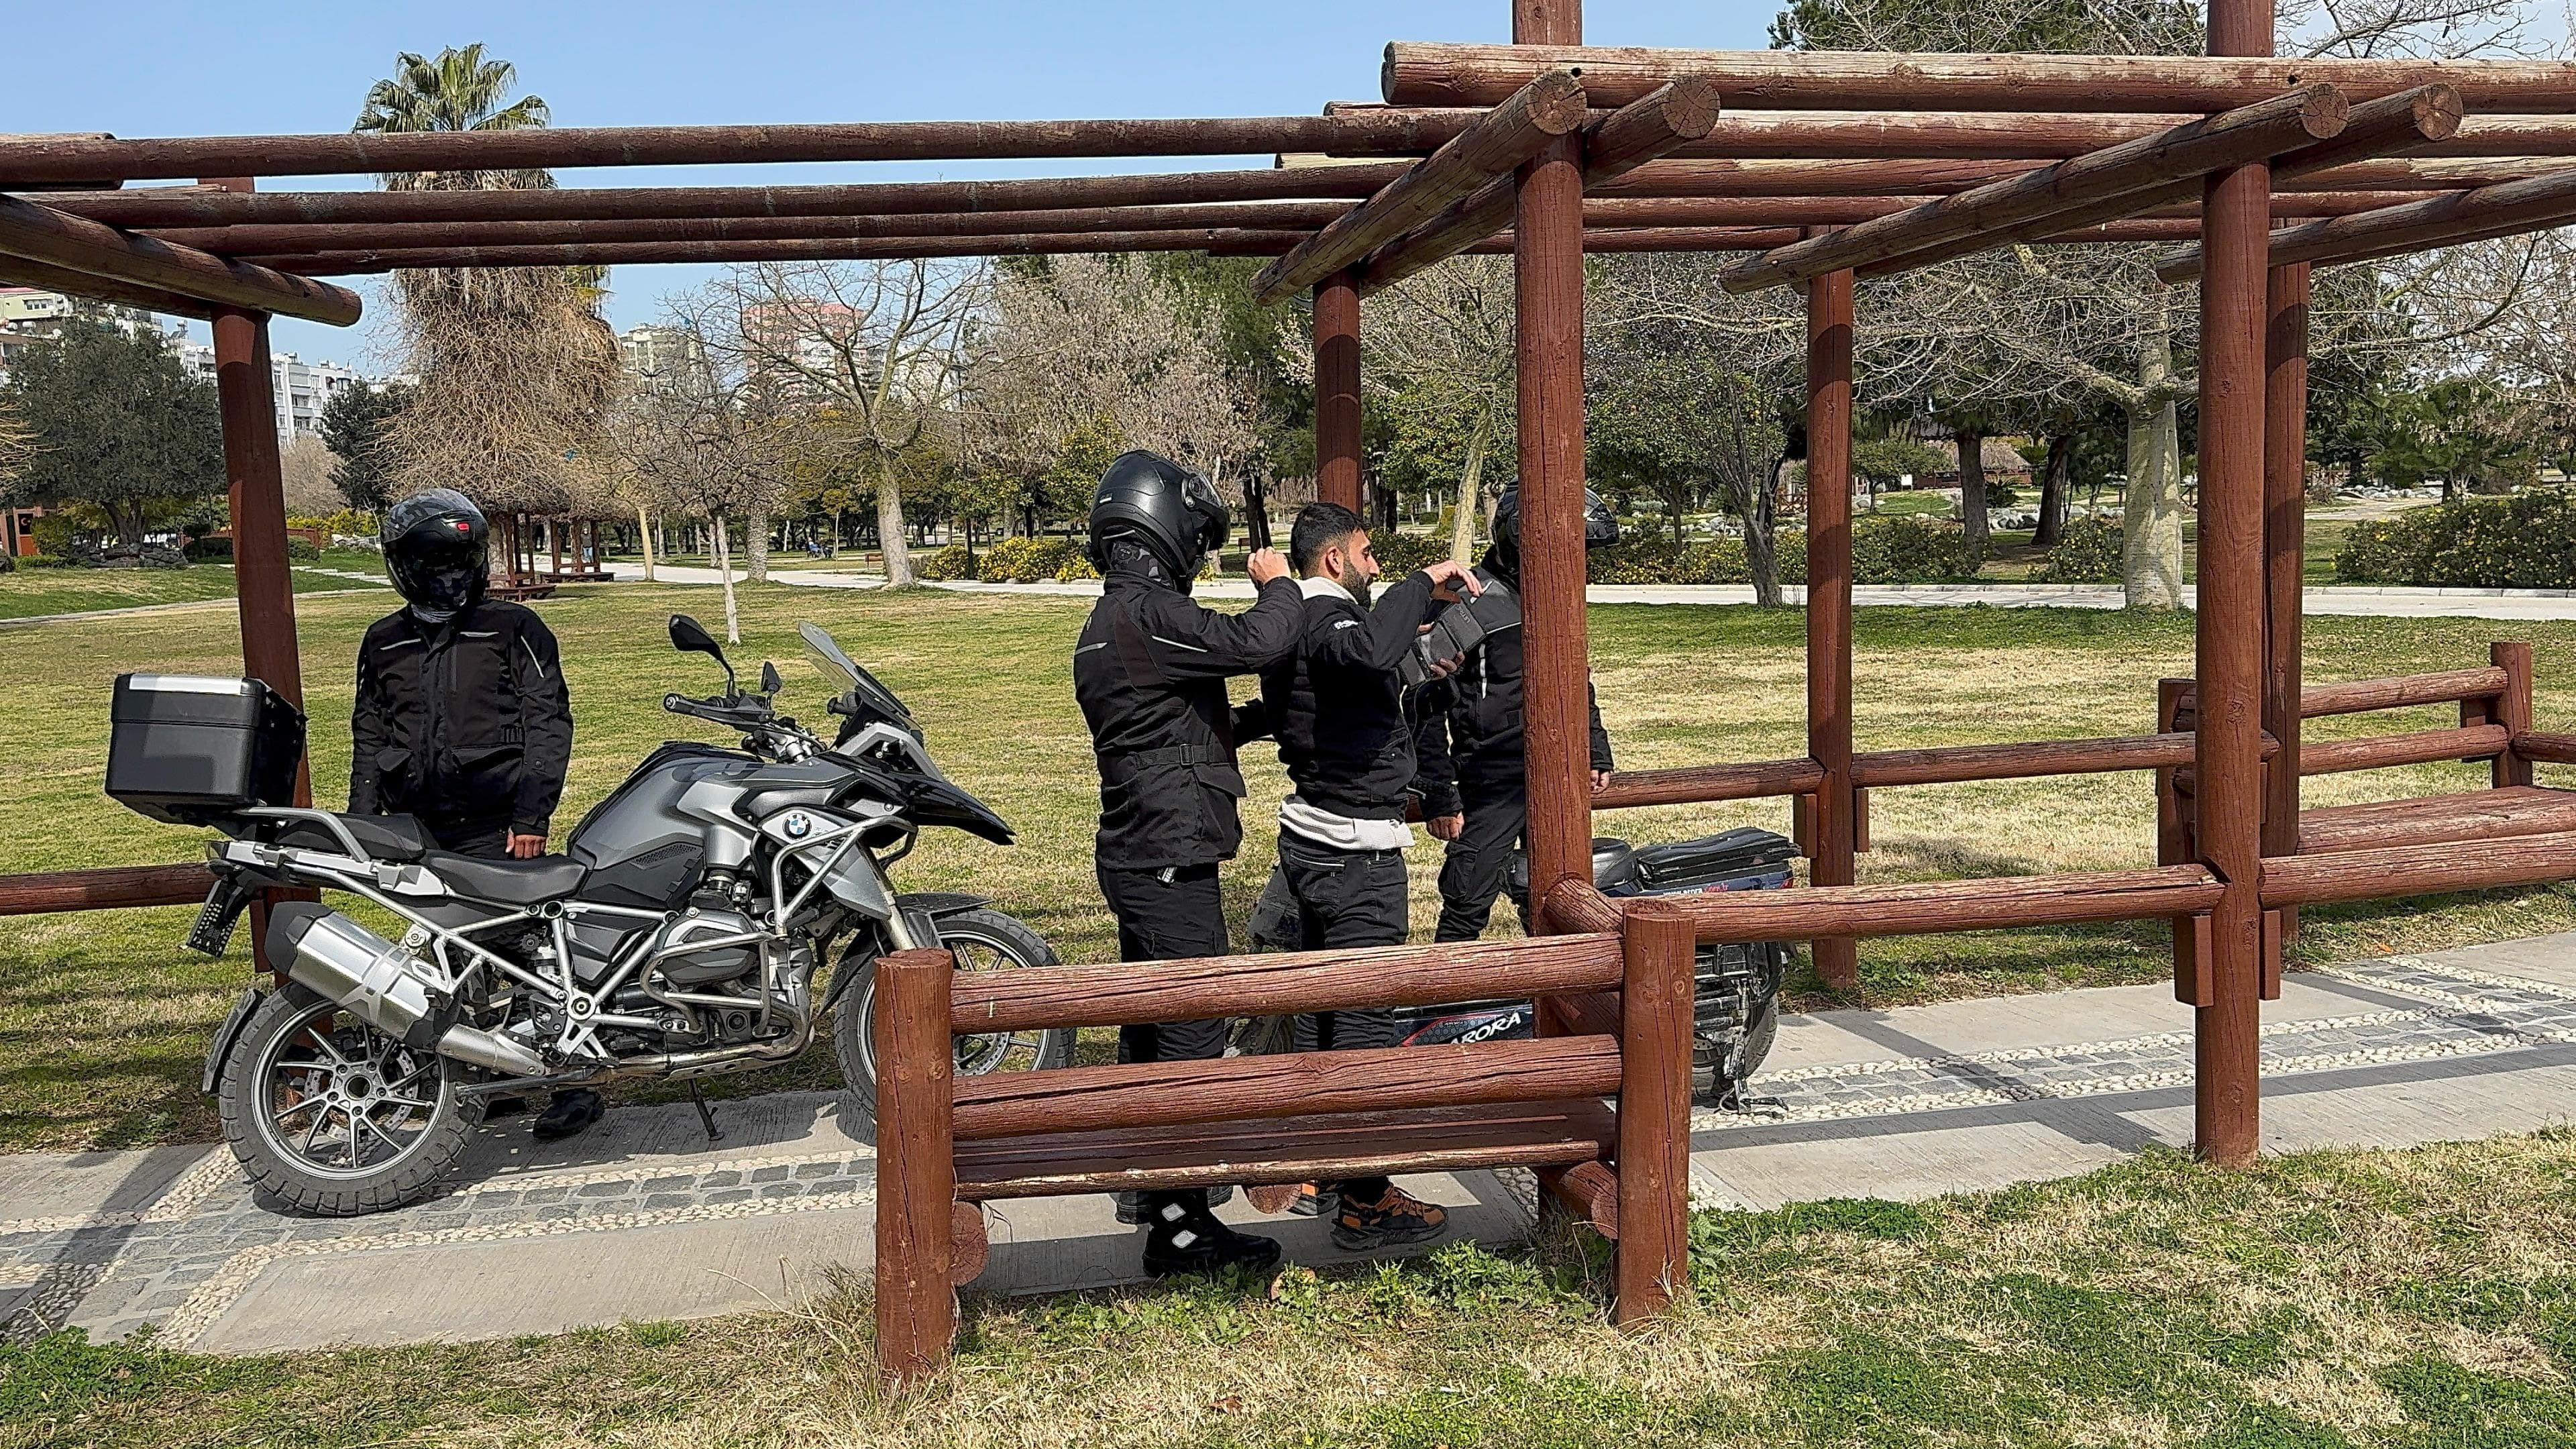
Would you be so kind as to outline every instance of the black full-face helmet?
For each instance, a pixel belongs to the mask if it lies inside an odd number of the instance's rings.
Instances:
[[[1504,492],[1498,502],[1492,525],[1494,548],[1506,568],[1516,573],[1519,562],[1520,530],[1518,491],[1516,487]],[[1615,515],[1597,492],[1587,489],[1584,495],[1584,546],[1587,551],[1615,544],[1619,537],[1619,526]]]
[[[1203,475],[1150,451],[1136,450],[1118,456],[1105,471],[1090,511],[1088,554],[1095,566],[1108,573],[1113,544],[1125,539],[1141,546],[1171,575],[1171,582],[1185,588],[1198,572],[1207,553],[1222,546],[1227,536],[1231,515]]]
[[[436,622],[463,610],[482,598],[488,585],[487,521],[476,506],[461,493],[450,489],[434,489],[403,499],[387,511],[381,532],[387,569],[398,592],[422,615]]]

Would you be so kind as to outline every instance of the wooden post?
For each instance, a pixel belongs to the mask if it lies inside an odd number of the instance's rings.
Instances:
[[[2204,189],[2199,523],[2194,814],[2201,857],[2226,884],[2210,916],[2208,947],[2196,964],[2208,1005],[2196,1007],[2196,1152],[2221,1166],[2250,1166],[2260,1149],[2259,1096],[2261,817],[2265,791],[2261,754],[2266,648],[2263,573],[2265,331],[2270,179],[2268,165],[2257,163],[2212,173]],[[2211,8],[2209,50],[2214,55],[2265,55],[2272,51],[2273,15],[2270,0],[2218,0]]]
[[[1855,829],[1851,761],[1853,748],[1850,490],[1853,332],[1853,274],[1847,270],[1817,275],[1807,286],[1807,391],[1808,471],[1806,488],[1808,579],[1805,615],[1808,751],[1824,774],[1808,805],[1806,843],[1812,885],[1846,885],[1854,882]],[[1856,943],[1847,937],[1812,942],[1812,957],[1818,977],[1832,990],[1852,990],[1858,986]]]
[[[2491,719],[2517,738],[2531,731],[2533,724],[2533,651],[2531,643],[2520,641],[2499,641],[2490,645],[2490,664],[2506,671],[2508,682],[2503,692],[2495,700]],[[2532,759],[2510,748],[2496,757],[2493,763],[2493,783],[2496,788],[2534,784]]]
[[[1314,288],[1315,410],[1317,499],[1358,511],[1362,503],[1362,429],[1359,295],[1352,272],[1342,271],[1328,277]]]
[[[1686,1286],[1691,1071],[1696,935],[1688,914],[1668,901],[1647,897],[1629,906],[1622,927],[1624,967],[1621,999],[1616,1318],[1622,1325],[1660,1313]]]
[[[1591,841],[1588,714],[1588,641],[1585,611],[1583,350],[1585,285],[1582,229],[1582,141],[1577,133],[1553,141],[1517,173],[1515,248],[1519,485],[1525,656],[1526,768],[1531,895],[1539,900],[1565,879],[1590,880]],[[1514,0],[1514,38],[1518,44],[1579,44],[1580,0]]]
[[[2299,854],[2305,482],[2305,414],[2307,400],[2310,266],[2299,263],[2269,269],[2267,284],[2265,423],[2265,520],[2266,663],[2262,726],[2279,744],[2267,768],[2261,851],[2266,858]],[[2298,927],[2295,908],[2279,913],[2275,946],[2294,938]]]
[[[955,1184],[951,1017],[952,956],[942,949],[893,952],[879,959],[873,1031],[878,1075],[876,1270],[877,1357],[881,1369],[896,1386],[920,1380],[947,1362],[956,1325],[952,1254]]]

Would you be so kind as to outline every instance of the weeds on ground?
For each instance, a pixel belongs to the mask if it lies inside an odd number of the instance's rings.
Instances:
[[[0,1446],[503,1445],[1271,1446],[1540,1449],[1544,1446],[2228,1446],[2232,1449],[2540,1449],[2576,1439],[2576,1133],[2409,1150],[2304,1154],[2225,1174],[2162,1152],[2081,1179],[1915,1205],[1856,1201],[1693,1216],[1688,1301],[1642,1331],[1607,1325],[1603,1251],[1566,1234],[1508,1253],[1454,1245],[1413,1263],[1287,1274],[1274,1286],[1196,1283],[1037,1299],[969,1299],[956,1364],[923,1388],[891,1396],[874,1386],[865,1287],[847,1278],[793,1313],[479,1344],[219,1360],[59,1336],[0,1348]]]

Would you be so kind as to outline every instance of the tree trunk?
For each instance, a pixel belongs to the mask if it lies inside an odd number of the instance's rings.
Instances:
[[[2123,585],[2128,608],[2176,609],[2182,606],[2183,554],[2177,405],[2163,390],[2172,373],[2172,352],[2166,312],[2160,304],[2149,311],[2150,326],[2141,343],[2139,365],[2141,400],[2128,408],[2127,486],[2124,492]]]
[[[1272,531],[1269,517],[1266,479],[1258,468],[1248,468],[1243,477],[1248,551],[1257,551],[1273,546]]]
[[[888,458],[881,449],[876,456],[878,478],[877,501],[877,526],[884,563],[886,587],[896,589],[911,587],[915,582],[906,539],[905,522],[899,486]]]
[[[1789,460],[1785,456],[1773,463],[1767,478],[1754,491],[1755,495],[1741,512],[1749,576],[1759,607],[1779,607],[1782,600],[1776,548],[1776,503],[1780,490],[1780,477]]]
[[[2038,522],[2035,543],[2043,548],[2055,545],[2063,536],[2068,510],[2072,463],[2076,441],[2073,433],[2063,433],[2049,438],[2043,470]]]
[[[655,582],[656,576],[654,541],[654,525],[649,513],[643,505],[639,504],[637,510],[639,533],[643,559],[643,577],[646,582]]]
[[[1986,556],[1988,537],[1987,492],[1982,463],[1982,445],[1984,437],[1981,427],[1965,426],[1953,430],[1958,453],[1962,519],[1965,527],[1969,571],[1973,574],[1981,568]]]
[[[722,587],[726,620],[726,639],[729,644],[740,645],[738,611],[734,581],[730,569],[730,557],[725,520],[719,512],[713,519],[713,552]]]
[[[1481,494],[1481,474],[1493,429],[1494,416],[1491,406],[1480,412],[1470,438],[1453,517],[1450,558],[1463,567],[1472,564]]]
[[[746,546],[748,580],[763,584],[768,581],[771,517],[765,507],[750,509],[747,521],[748,525]]]

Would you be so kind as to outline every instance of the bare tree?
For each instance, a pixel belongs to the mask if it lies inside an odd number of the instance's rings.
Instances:
[[[648,387],[629,388],[606,428],[607,448],[617,465],[624,495],[637,501],[642,512],[676,512],[708,519],[724,602],[727,642],[740,643],[739,616],[731,559],[728,516],[773,508],[787,456],[803,434],[803,417],[784,405],[775,388],[740,379],[727,379],[710,371]]]
[[[799,406],[814,412],[814,442],[848,456],[874,484],[888,587],[913,585],[897,458],[918,442],[933,416],[954,398],[965,339],[986,289],[983,269],[936,265],[917,260],[855,263],[763,263],[732,267],[700,291],[674,302],[675,311],[705,338],[710,361],[775,394],[781,411]]]
[[[1262,400],[1256,383],[1227,364],[1219,320],[1211,309],[1188,307],[1172,283],[1130,257],[1068,256],[1002,273],[994,282],[988,327],[979,339],[965,403],[977,448],[1024,468],[1047,468],[1078,437],[1105,427],[1126,445],[1151,449],[1196,467],[1221,489],[1261,445]]]
[[[300,434],[286,442],[280,450],[280,466],[285,506],[290,516],[325,517],[350,505],[334,479],[335,458],[318,437]]]
[[[1516,449],[1515,314],[1513,271],[1507,258],[1459,257],[1429,269],[1367,300],[1362,335],[1366,356],[1362,372],[1364,387],[1397,410],[1464,422],[1466,435],[1452,524],[1451,557],[1464,565],[1472,559],[1476,532],[1500,494],[1484,480],[1488,460]]]

